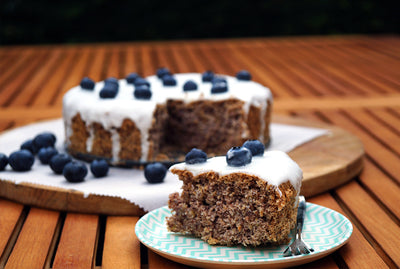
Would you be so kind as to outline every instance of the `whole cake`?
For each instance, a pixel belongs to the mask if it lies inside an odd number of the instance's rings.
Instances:
[[[134,72],[125,79],[110,78],[96,83],[85,77],[80,85],[68,90],[63,99],[63,117],[65,126],[66,148],[70,154],[76,157],[89,159],[104,158],[114,165],[126,165],[149,161],[182,161],[184,153],[195,147],[201,148],[211,155],[221,155],[233,144],[237,144],[249,139],[258,139],[265,143],[269,142],[269,127],[272,99],[269,89],[251,80],[250,74],[245,71],[239,72],[236,77],[217,75],[209,71],[202,74],[198,73],[172,74],[166,69],[159,69],[156,75],[143,79]]]
[[[232,166],[227,161],[228,155],[211,158],[204,162],[192,164],[185,162],[174,165],[170,168],[171,172],[178,175],[183,184],[181,193],[171,193],[168,205],[172,213],[167,219],[167,226],[169,231],[192,235],[200,238],[212,245],[236,245],[253,246],[288,243],[290,230],[294,228],[297,214],[298,196],[300,191],[302,176],[302,171],[299,167],[286,153],[279,151],[267,151],[259,156],[253,156],[250,163],[239,166]]]

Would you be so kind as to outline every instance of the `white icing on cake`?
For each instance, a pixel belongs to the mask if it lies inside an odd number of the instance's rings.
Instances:
[[[241,173],[256,176],[266,181],[271,185],[276,186],[279,192],[278,186],[283,183],[289,181],[299,194],[303,175],[301,168],[284,152],[280,151],[265,151],[264,156],[253,156],[251,163],[245,166],[237,167],[229,166],[226,161],[226,156],[220,156],[208,159],[206,162],[197,164],[187,164],[184,162],[171,166],[169,170],[185,170],[191,172],[195,177],[203,173],[212,172],[218,173],[221,176],[236,173]]]
[[[124,119],[129,119],[135,123],[141,134],[142,144],[142,154],[141,161],[146,161],[148,154],[148,133],[151,126],[154,112],[156,108],[157,104],[163,104],[168,100],[182,100],[185,102],[189,102],[201,100],[213,100],[215,101],[235,98],[243,101],[246,115],[251,105],[258,107],[264,114],[267,107],[267,100],[272,101],[272,95],[269,89],[256,82],[250,81],[239,81],[237,78],[229,76],[219,76],[227,79],[228,89],[226,93],[211,94],[212,82],[202,82],[202,75],[198,73],[173,74],[177,82],[177,86],[163,86],[162,81],[156,76],[152,76],[145,78],[150,82],[151,86],[152,96],[150,100],[144,100],[136,99],[133,94],[134,90],[133,84],[128,84],[125,79],[119,80],[119,91],[115,98],[107,99],[100,98],[99,93],[104,85],[104,81],[96,83],[93,91],[83,89],[79,86],[74,87],[67,92],[63,99],[63,117],[65,121],[67,140],[71,133],[72,118],[79,113],[82,119],[86,123],[88,131],[94,122],[100,123],[104,129],[119,128],[122,124]],[[116,132],[112,134],[113,161],[118,162],[119,140],[116,136]],[[187,80],[192,80],[199,86],[196,91],[183,92],[183,85]],[[87,151],[91,152],[93,134],[90,132],[87,144]],[[261,130],[260,139],[262,138],[263,130]]]

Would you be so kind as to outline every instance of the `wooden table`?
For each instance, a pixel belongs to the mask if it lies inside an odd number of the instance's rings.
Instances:
[[[269,86],[272,90],[275,98],[273,113],[292,115],[336,125],[358,136],[364,144],[366,153],[364,170],[360,175],[344,185],[326,193],[310,198],[311,202],[331,208],[346,215],[354,225],[354,232],[348,244],[333,254],[303,267],[308,268],[379,268],[400,266],[400,66],[400,38],[396,36],[375,37],[364,36],[317,37],[191,41],[69,45],[27,46],[0,47],[0,131],[40,120],[61,117],[62,94],[69,88],[78,84],[83,76],[87,75],[96,80],[101,80],[109,76],[124,77],[128,72],[137,71],[143,75],[151,75],[159,66],[167,66],[174,72],[202,72],[208,69],[227,74],[234,74],[241,69],[247,69],[253,74],[254,80]],[[0,198],[0,268],[186,268],[162,258],[140,244],[133,232],[137,217],[90,215],[54,211],[28,206]]]

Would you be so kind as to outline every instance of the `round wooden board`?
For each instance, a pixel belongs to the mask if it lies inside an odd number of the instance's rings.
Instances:
[[[272,121],[278,123],[329,129],[330,133],[313,140],[298,147],[288,154],[299,164],[303,171],[303,180],[301,193],[307,197],[321,193],[334,188],[348,181],[361,172],[363,165],[362,159],[364,154],[363,146],[360,140],[353,135],[337,127],[295,117],[281,116],[275,115]],[[137,205],[125,199],[117,197],[95,195],[91,195],[84,197],[83,193],[73,190],[33,184],[29,183],[24,183],[16,184],[11,181],[0,179],[0,196],[23,204],[61,211],[114,215],[128,215],[141,216],[146,212]]]

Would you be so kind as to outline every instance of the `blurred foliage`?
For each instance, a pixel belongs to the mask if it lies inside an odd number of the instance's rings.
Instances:
[[[93,42],[145,40],[190,39],[206,38],[311,35],[344,34],[366,34],[387,33],[398,34],[400,30],[399,1],[377,0],[354,1],[346,0],[294,0],[280,1],[276,0],[254,1],[223,0],[217,1],[200,0],[172,1],[86,0],[53,1],[45,0],[30,1],[26,0],[1,0],[0,5],[0,44],[27,44]]]

